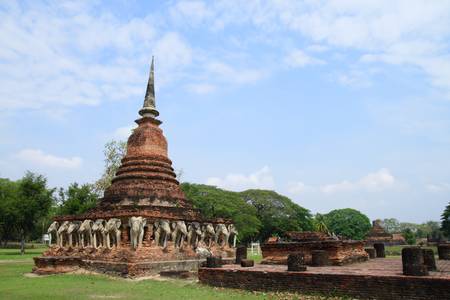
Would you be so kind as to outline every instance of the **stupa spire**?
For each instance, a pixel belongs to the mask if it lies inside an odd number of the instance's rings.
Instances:
[[[154,56],[152,56],[152,59],[150,71],[148,83],[144,101],[143,107],[139,112],[139,114],[143,117],[147,117],[156,118],[159,114],[160,113],[156,110],[155,103],[155,98],[154,77]]]

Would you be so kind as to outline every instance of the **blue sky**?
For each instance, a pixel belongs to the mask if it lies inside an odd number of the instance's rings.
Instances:
[[[103,145],[111,139],[126,139],[143,101],[151,56],[156,58],[156,99],[174,168],[183,170],[183,181],[212,184],[235,191],[251,188],[272,189],[288,196],[314,213],[349,207],[359,209],[373,219],[394,217],[404,221],[420,222],[438,219],[450,197],[450,1],[235,1],[220,1],[32,1],[26,2],[3,1],[0,5],[0,176],[17,179],[28,169],[45,174],[51,186],[65,186],[72,182],[93,182],[100,177],[103,167]]]

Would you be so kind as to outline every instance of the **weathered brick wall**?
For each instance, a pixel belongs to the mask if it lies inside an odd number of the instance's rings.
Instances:
[[[364,249],[364,244],[360,241],[310,241],[308,242],[295,242],[269,243],[263,244],[261,247],[263,259],[263,263],[274,264],[286,264],[288,254],[296,252],[304,252],[306,264],[311,264],[312,260],[311,250],[324,250],[328,253],[330,262],[334,265],[340,265],[368,260],[368,256]]]
[[[392,276],[343,275],[341,274],[316,274],[296,272],[271,272],[244,270],[200,268],[198,274],[200,282],[214,286],[244,289],[249,290],[276,291],[286,291],[304,293],[318,293],[326,295],[342,295],[365,299],[409,299],[413,300],[420,299],[450,299],[450,280],[442,278],[418,277]]]

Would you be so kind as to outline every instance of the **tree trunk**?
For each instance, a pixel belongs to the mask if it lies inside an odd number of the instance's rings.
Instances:
[[[22,256],[23,255],[25,254],[25,236],[23,232],[22,231],[21,238],[21,245],[20,248],[21,246],[20,250]]]

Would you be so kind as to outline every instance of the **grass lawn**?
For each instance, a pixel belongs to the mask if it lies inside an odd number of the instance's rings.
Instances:
[[[398,257],[401,256],[402,249],[405,247],[410,247],[410,245],[397,245],[395,246],[386,246],[385,249],[386,256],[390,257],[390,256],[394,257]],[[437,256],[437,247],[435,246],[425,246],[422,248],[431,249],[434,251],[435,256]]]
[[[23,255],[20,254],[20,249],[4,249],[0,248],[0,261],[5,260],[17,260],[30,259],[33,257],[38,256],[48,248],[46,247],[38,247],[40,248],[26,249],[25,250],[25,254]]]
[[[324,297],[282,293],[257,293],[238,290],[217,288],[202,285],[191,281],[175,280],[158,281],[154,280],[133,281],[99,275],[84,275],[72,274],[41,276],[25,276],[24,274],[30,273],[33,266],[32,256],[39,255],[45,248],[27,249],[26,256],[20,256],[18,249],[0,249],[0,299],[103,299],[222,299],[328,299]],[[342,298],[329,298],[333,300]]]

